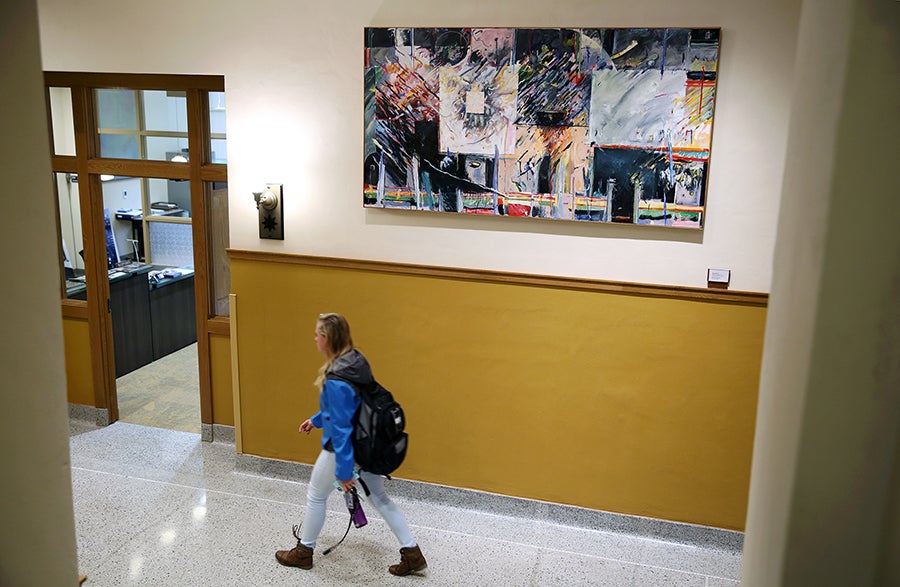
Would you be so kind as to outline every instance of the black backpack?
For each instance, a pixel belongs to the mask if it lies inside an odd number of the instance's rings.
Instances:
[[[354,458],[362,470],[378,475],[388,476],[400,466],[406,455],[408,444],[408,435],[404,432],[405,419],[402,407],[394,399],[390,392],[374,380],[368,385],[358,384],[334,375],[329,377],[347,382],[352,386],[361,399],[360,405],[353,419],[354,429],[351,438],[354,450]]]

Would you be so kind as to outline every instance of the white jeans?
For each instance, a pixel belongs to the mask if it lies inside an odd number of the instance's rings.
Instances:
[[[334,486],[336,466],[335,453],[323,449],[317,459],[312,472],[307,494],[307,505],[302,526],[301,544],[310,548],[315,548],[318,535],[325,524],[327,499],[333,494],[338,493]],[[404,516],[397,506],[385,493],[383,477],[360,471],[360,476],[370,490],[370,495],[366,496],[361,487],[357,484],[360,496],[367,498],[367,502],[375,507],[397,538],[401,547],[412,547],[416,545]]]

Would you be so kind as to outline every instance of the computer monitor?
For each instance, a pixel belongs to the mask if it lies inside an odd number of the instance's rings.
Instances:
[[[120,260],[116,242],[111,223],[108,209],[104,209],[104,214],[105,234],[108,269],[114,268]]]

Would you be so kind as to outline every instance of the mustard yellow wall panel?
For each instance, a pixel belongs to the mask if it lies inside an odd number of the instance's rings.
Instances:
[[[213,417],[213,423],[223,425],[234,426],[234,411],[232,393],[230,337],[210,333],[209,338]]]
[[[67,395],[69,403],[85,405],[94,407],[95,405],[91,364],[89,329],[87,320],[70,318],[63,318],[64,347],[67,382]]]
[[[319,438],[297,434],[297,425],[317,410],[317,390],[311,385],[321,361],[312,338],[317,314],[338,311],[348,316],[356,344],[371,360],[376,377],[402,401],[409,422],[410,451],[398,477],[616,512],[742,530],[745,521],[765,312],[764,306],[633,295],[551,287],[250,260],[232,259],[232,288],[240,308],[239,347],[243,452],[260,456],[312,463],[319,450]]]

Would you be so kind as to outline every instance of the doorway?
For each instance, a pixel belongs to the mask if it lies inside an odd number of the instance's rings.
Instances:
[[[94,407],[106,410],[110,424],[117,420],[196,433],[212,423],[208,322],[218,315],[219,284],[228,280],[219,275],[224,247],[211,247],[223,228],[212,224],[224,221],[227,235],[227,215],[211,214],[213,193],[225,187],[226,165],[224,79],[219,76],[187,76],[45,72],[54,149],[53,169],[57,173],[64,308],[81,307],[89,325]],[[77,247],[77,257],[68,251]]]

